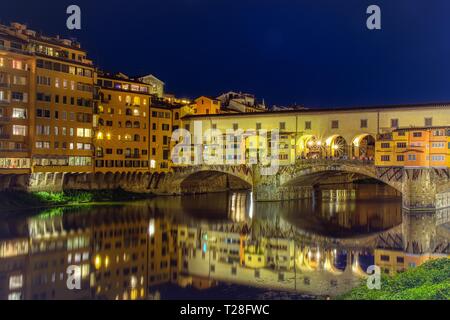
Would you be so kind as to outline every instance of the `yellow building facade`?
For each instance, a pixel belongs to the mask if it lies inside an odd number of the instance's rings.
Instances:
[[[388,166],[418,168],[424,167],[445,168],[450,167],[450,127],[443,126],[443,127],[408,128],[395,130],[391,133],[379,135],[376,145],[376,166]]]
[[[151,102],[151,98],[147,84],[129,79],[124,76],[114,76],[103,74],[99,74],[97,79],[98,93],[93,120],[93,125],[95,130],[93,139],[95,148],[95,172],[110,172],[114,173],[145,172],[149,171],[149,106]]]
[[[448,131],[444,134],[444,127],[448,126],[448,119],[450,115],[450,105],[406,105],[404,106],[384,106],[359,109],[354,109],[304,110],[269,112],[246,114],[190,115],[183,118],[183,128],[189,128],[192,136],[196,126],[201,128],[204,134],[209,130],[219,130],[223,136],[229,131],[236,133],[241,132],[237,142],[232,144],[231,155],[224,159],[229,160],[235,159],[235,163],[246,163],[258,153],[268,155],[271,160],[272,133],[277,132],[278,159],[280,165],[288,165],[293,163],[298,159],[329,158],[374,160],[381,159],[379,154],[376,158],[375,153],[381,149],[381,140],[376,145],[377,138],[381,138],[385,134],[399,135],[395,131],[400,128],[415,127],[423,128],[425,123],[435,128],[440,128],[439,138],[435,137],[436,141],[436,151],[448,152],[448,144],[442,148],[442,143],[448,140]],[[247,155],[243,162],[243,155]],[[204,137],[204,142],[209,139]],[[404,138],[398,137],[399,141]]]

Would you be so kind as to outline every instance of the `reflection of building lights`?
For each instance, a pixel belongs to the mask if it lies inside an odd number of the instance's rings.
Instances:
[[[320,251],[317,251],[316,255],[316,259],[319,260],[320,260],[321,254],[320,256]]]
[[[153,219],[151,219],[149,223],[149,229],[148,227],[149,236],[152,237],[155,233],[155,220]]]
[[[253,217],[254,204],[253,203],[253,192],[251,192],[250,195],[250,201],[249,216],[251,220]]]
[[[203,245],[203,252],[206,253],[207,251],[207,245],[206,241]]]
[[[312,141],[310,141],[306,144],[310,147],[314,145],[314,142]]]
[[[333,144],[333,149],[336,150],[340,149],[339,148],[339,146],[335,144],[334,146]]]
[[[131,283],[131,288],[133,289],[137,287],[137,283],[138,283],[136,276],[132,276],[131,278],[130,285]]]
[[[109,258],[107,255],[105,258],[105,268],[108,268],[109,264]]]
[[[101,259],[100,255],[97,255],[95,258],[94,263],[95,267],[97,270],[100,269],[101,265]]]
[[[321,141],[317,141],[316,145],[317,143],[317,147],[318,145],[319,147],[323,144],[322,143]]]

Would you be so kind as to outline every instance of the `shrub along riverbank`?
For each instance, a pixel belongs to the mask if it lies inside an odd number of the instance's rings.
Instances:
[[[353,300],[450,300],[450,259],[444,258],[442,259],[429,261],[419,267],[408,269],[405,273],[400,273],[392,277],[386,276],[382,277],[380,290],[372,290],[368,289],[365,281],[358,287],[342,296],[338,299]]]
[[[122,189],[117,189],[113,190],[93,190],[89,191],[81,190],[70,190],[59,192],[34,192],[30,193],[24,192],[0,192],[0,211],[31,208],[68,205],[87,204],[97,202],[115,202],[137,200],[147,199],[153,197],[151,194],[144,194],[127,192]]]

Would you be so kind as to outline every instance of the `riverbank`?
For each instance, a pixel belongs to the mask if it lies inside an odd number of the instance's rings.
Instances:
[[[81,190],[70,190],[59,192],[33,192],[29,193],[25,192],[0,192],[0,213],[7,211],[28,209],[53,207],[57,206],[76,205],[107,202],[117,202],[139,200],[149,199],[154,197],[154,194],[135,193],[126,191],[122,189],[115,189],[113,190],[93,190],[89,191]]]
[[[348,293],[338,298],[348,300],[450,300],[450,259],[444,258],[442,259],[429,261],[418,267],[410,269],[404,272],[391,277],[383,275],[381,281],[381,290],[369,290],[365,281],[358,287],[352,290]]]

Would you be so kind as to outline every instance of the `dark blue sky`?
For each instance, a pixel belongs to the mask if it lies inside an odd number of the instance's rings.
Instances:
[[[450,0],[340,0],[129,0],[125,1],[75,0],[13,0],[1,5],[0,18],[3,23],[12,21],[25,22],[33,29],[48,34],[77,38],[100,68],[132,75],[153,73],[167,83],[167,91],[182,96],[216,95],[229,90],[238,90],[254,93],[269,104],[285,105],[294,103],[310,106],[349,106],[435,102],[450,101]],[[82,30],[75,32],[66,29],[66,6],[76,4],[82,8]],[[372,4],[380,5],[382,12],[382,31],[369,31],[366,27],[366,8]]]

